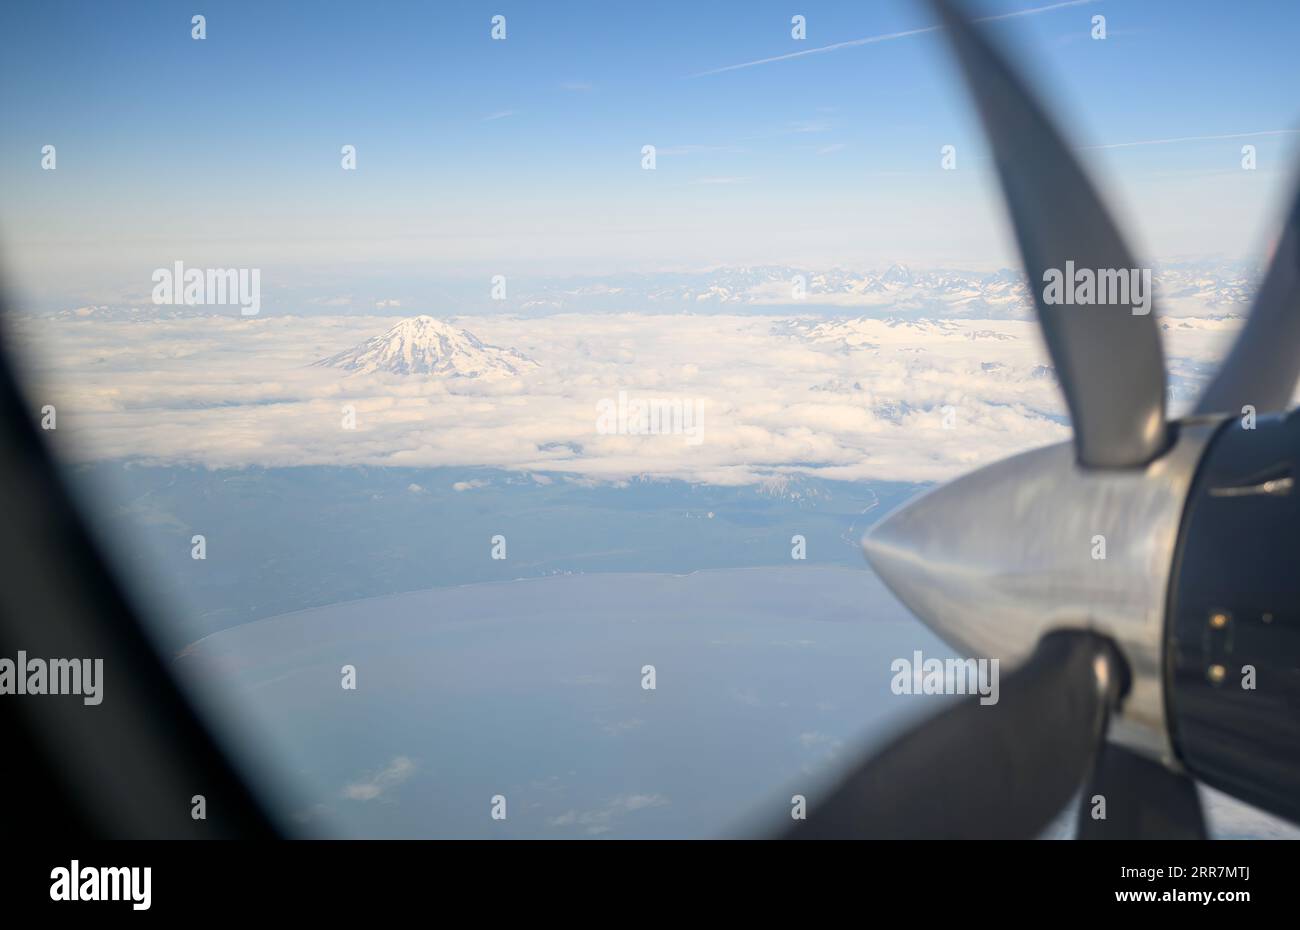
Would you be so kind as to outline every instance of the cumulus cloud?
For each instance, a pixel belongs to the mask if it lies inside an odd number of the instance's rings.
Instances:
[[[617,820],[630,813],[645,809],[666,806],[671,802],[665,797],[658,794],[630,794],[616,797],[600,808],[584,811],[570,810],[547,821],[551,827],[580,827],[589,835],[599,835],[611,831]]]
[[[392,789],[409,779],[416,769],[415,763],[406,756],[397,756],[392,759],[388,765],[378,772],[366,774],[358,781],[345,785],[341,793],[345,799],[359,801],[370,801],[384,798]]]
[[[843,746],[843,741],[819,731],[809,731],[799,734],[798,741],[803,748],[821,759],[830,760],[837,758]],[[805,764],[804,771],[812,771],[815,767]]]
[[[33,403],[55,403],[60,417],[55,441],[75,460],[122,458],[222,467],[314,465],[477,466],[556,474],[601,484],[645,476],[719,485],[750,484],[802,473],[835,479],[941,480],[1017,451],[1070,438],[1065,411],[1035,324],[1019,320],[956,320],[916,325],[878,319],[793,320],[787,315],[558,314],[539,318],[477,317],[455,321],[487,343],[515,348],[540,362],[536,371],[491,382],[391,374],[352,375],[310,363],[389,329],[392,317],[209,317],[119,322],[91,318],[27,320],[18,333]],[[1173,318],[1162,321],[1179,410],[1220,358],[1239,321]],[[469,479],[455,485],[459,492],[478,486]],[[346,408],[354,413],[355,428],[347,428]]]

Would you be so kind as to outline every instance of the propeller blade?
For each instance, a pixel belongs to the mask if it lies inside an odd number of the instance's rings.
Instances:
[[[1299,190],[1293,202],[1268,270],[1254,302],[1247,322],[1215,376],[1198,400],[1196,414],[1239,413],[1244,405],[1251,405],[1260,412],[1288,409],[1300,369],[1300,194]]]
[[[1143,315],[1131,289],[1134,281],[1149,287],[1150,273],[1139,268],[1088,178],[1045,113],[1005,58],[950,0],[930,0],[941,17],[979,111],[992,149],[1046,342],[1072,418],[1078,462],[1087,468],[1138,467],[1165,451],[1169,435],[1165,417],[1165,366],[1148,287]],[[1091,304],[1045,302],[1045,274],[1050,270],[1060,273],[1072,295],[1073,273],[1081,270],[1122,272],[1129,286],[1123,289],[1127,303]],[[1118,279],[1109,279],[1111,288],[1119,288]]]
[[[1084,779],[1103,740],[1108,716],[1123,689],[1124,667],[1110,641],[1084,630],[1050,632],[1041,639],[1033,655],[1019,668],[1001,680],[998,703],[985,706],[976,694],[907,732],[879,752],[854,765],[851,771],[823,798],[809,795],[807,820],[797,822],[784,834],[787,839],[1034,838],[1066,806]]]
[[[1206,829],[1199,796],[1194,782],[1187,776],[1114,744],[1106,744],[1100,754],[1092,776],[1082,795],[1078,813],[1076,839],[1145,839],[1192,840],[1206,839]],[[1104,820],[1094,815],[1102,809],[1094,798],[1104,799]]]

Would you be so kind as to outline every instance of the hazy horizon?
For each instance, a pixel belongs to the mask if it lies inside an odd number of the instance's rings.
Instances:
[[[261,268],[267,291],[388,284],[388,298],[414,300],[420,279],[592,275],[744,265],[1014,267],[1016,262],[983,136],[928,10],[921,4],[893,0],[871,5],[816,4],[805,7],[806,39],[792,39],[791,10],[774,2],[750,5],[745,14],[686,6],[609,9],[590,2],[508,11],[506,39],[494,41],[487,7],[390,3],[378,17],[347,7],[319,5],[308,14],[248,2],[209,5],[205,40],[192,40],[189,17],[150,3],[112,11],[87,3],[56,4],[62,16],[38,17],[28,4],[1,11],[0,97],[10,120],[0,145],[0,173],[9,194],[0,217],[0,252],[16,302],[71,307],[147,295],[151,270],[182,260],[193,266]],[[1297,131],[1291,89],[1300,75],[1287,40],[1300,12],[1273,4],[1105,0],[1059,3],[1003,0],[975,5],[1036,82],[1146,260],[1247,258],[1264,252],[1290,184]],[[355,147],[355,170],[342,170],[343,146]],[[645,145],[656,148],[655,171],[642,169]],[[1106,38],[1092,39],[1096,15],[1106,16]],[[1254,170],[1241,167],[1246,144],[1256,147]],[[42,166],[47,144],[57,151],[57,169]],[[944,170],[941,152],[951,144],[956,167]]]

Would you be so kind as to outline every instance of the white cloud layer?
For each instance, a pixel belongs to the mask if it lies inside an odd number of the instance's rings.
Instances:
[[[56,405],[58,447],[73,459],[134,458],[220,467],[315,465],[489,466],[612,481],[643,475],[725,485],[750,483],[796,471],[836,479],[941,480],[1026,448],[1069,439],[1062,403],[1035,323],[1015,320],[961,320],[916,324],[869,320],[791,320],[789,316],[554,315],[532,319],[478,317],[457,321],[486,342],[515,348],[540,362],[536,372],[488,384],[410,375],[353,374],[310,366],[312,362],[387,330],[392,317],[207,317],[153,321],[23,320],[17,336],[33,406]],[[1187,406],[1240,320],[1164,319],[1166,348],[1176,387],[1174,410]],[[698,443],[683,434],[633,435],[597,424],[601,403],[617,405],[621,391],[630,400],[692,403],[700,411]],[[344,429],[344,406],[355,407],[355,429]],[[953,408],[946,429],[943,407]]]

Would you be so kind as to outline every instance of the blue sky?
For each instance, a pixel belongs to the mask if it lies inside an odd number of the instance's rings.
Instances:
[[[727,66],[933,25],[934,16],[920,2],[881,0],[862,3],[607,4],[591,3],[131,3],[9,3],[0,14],[0,174],[6,194],[0,216],[7,261],[23,290],[36,295],[76,280],[82,294],[118,292],[172,260],[273,267],[301,282],[320,274],[604,273],[764,262],[874,266],[895,261],[993,267],[1013,260],[978,126],[937,31],[713,73]],[[1271,131],[1277,134],[1092,150],[1084,153],[1146,254],[1158,258],[1253,252],[1289,189],[1297,113],[1299,6],[1262,0],[1106,0],[1063,6],[1043,0],[988,0],[973,7],[986,16],[1054,7],[988,24],[1033,75],[1080,146]],[[507,16],[508,40],[491,41],[489,20],[495,12]],[[1258,145],[1259,170],[1241,171],[1240,146]],[[1108,39],[1094,42],[1088,35],[1094,13],[1107,16]],[[940,170],[939,148],[957,145],[958,171]],[[339,169],[343,144],[358,147],[358,171]],[[639,169],[644,144],[659,147],[657,171]],[[40,149],[57,145],[58,171],[41,171]],[[190,39],[190,15],[207,16],[207,40]],[[790,38],[790,17],[807,16],[807,40]]]

